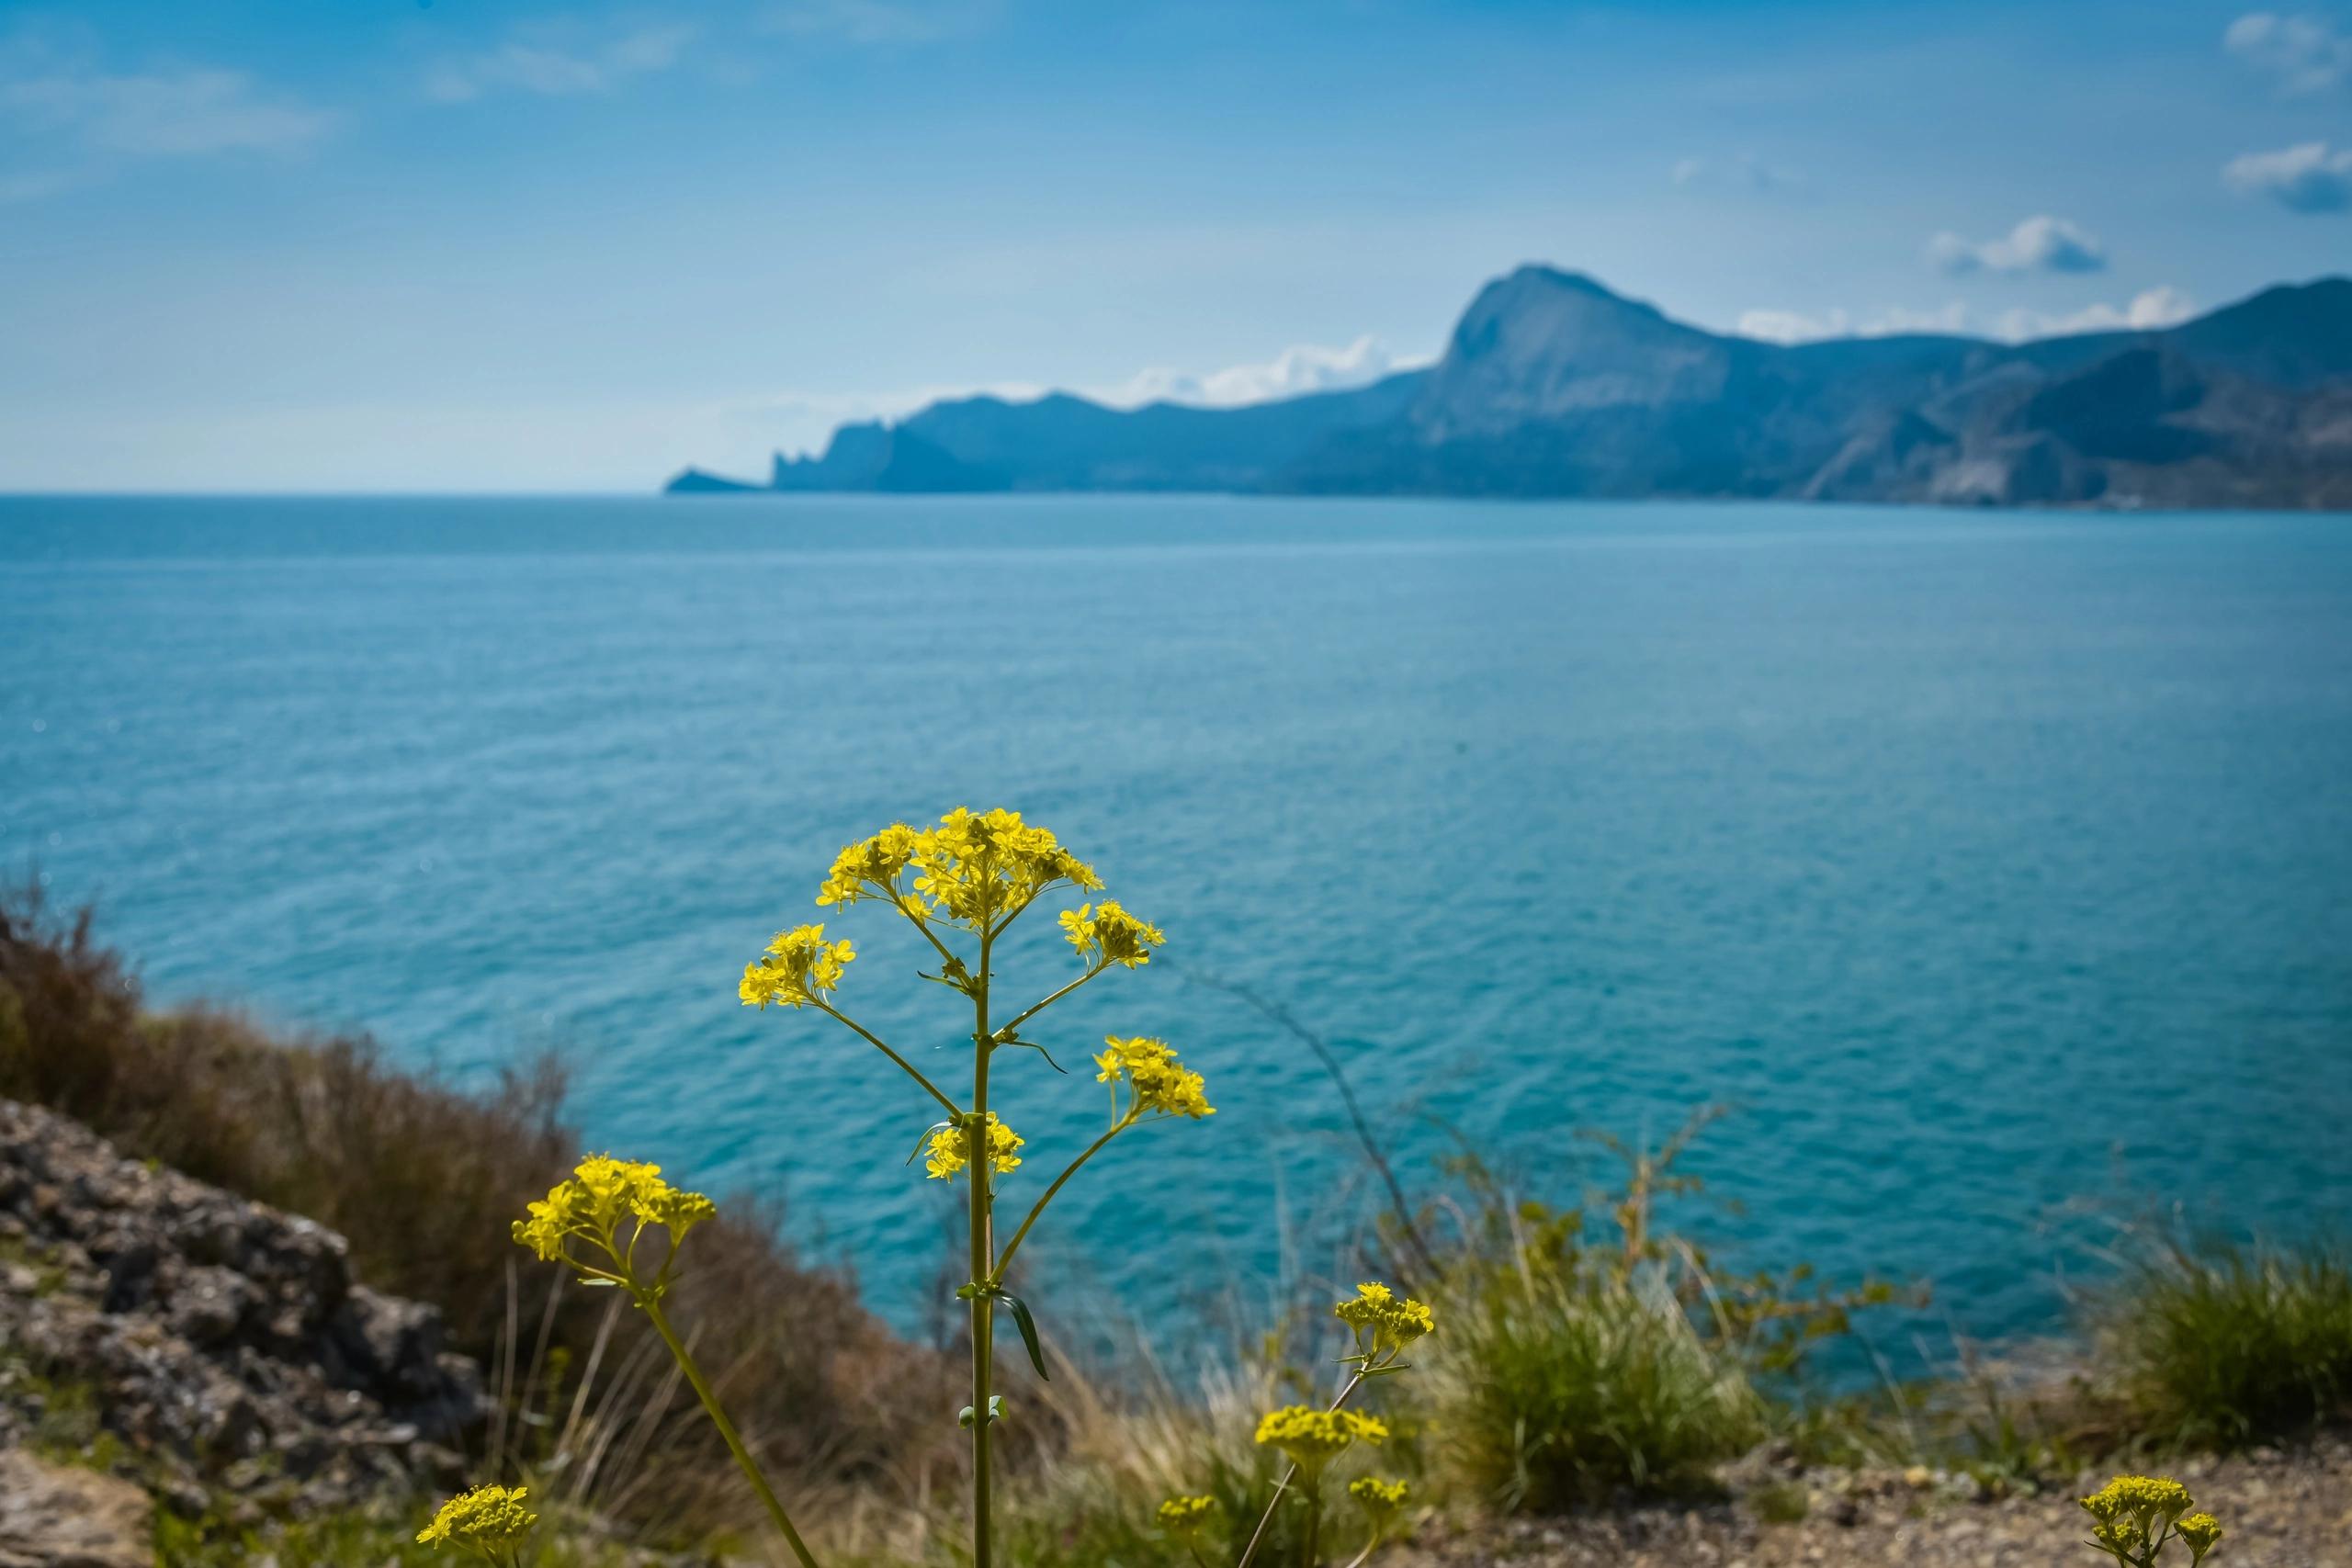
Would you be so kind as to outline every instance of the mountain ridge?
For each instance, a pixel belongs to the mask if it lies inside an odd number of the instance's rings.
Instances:
[[[1123,411],[1062,391],[1021,403],[988,395],[939,400],[899,421],[843,424],[820,456],[776,458],[766,486],[687,469],[669,482],[669,492],[866,491],[906,493],[1192,491],[1284,494],[1776,498],[1992,505],[2352,507],[2352,277],[2278,285],[2168,329],[2105,331],[2011,344],[1947,333],[1777,344],[1705,331],[1578,273],[1530,263],[1486,284],[1460,316],[1437,362],[1360,387],[1220,410],[1164,401]]]

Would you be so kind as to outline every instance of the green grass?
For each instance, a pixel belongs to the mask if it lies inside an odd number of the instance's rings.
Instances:
[[[2339,1246],[2324,1244],[2291,1249],[2270,1245],[2173,1244],[2151,1247],[2093,1305],[2094,1339],[2102,1367],[2122,1399],[2132,1435],[2159,1448],[2231,1450],[2293,1436],[2352,1414],[2352,1263]]]
[[[1517,1283],[1497,1277],[1442,1321],[1436,1417],[1449,1470],[1474,1495],[1512,1512],[1548,1513],[1605,1503],[1615,1497],[1687,1495],[1712,1489],[1714,1468],[1746,1451],[1765,1434],[1767,1405],[1740,1363],[1703,1342],[1678,1303],[1611,1280],[1541,1277]]]

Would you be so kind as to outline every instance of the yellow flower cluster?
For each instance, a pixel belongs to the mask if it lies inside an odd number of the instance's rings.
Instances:
[[[1366,1475],[1354,1481],[1348,1486],[1348,1493],[1363,1508],[1376,1532],[1385,1531],[1402,1507],[1408,1488],[1403,1481],[1385,1482]]]
[[[1335,1304],[1334,1314],[1355,1330],[1360,1349],[1367,1353],[1394,1353],[1433,1331],[1433,1314],[1428,1306],[1415,1299],[1398,1299],[1388,1286],[1375,1282],[1360,1283],[1357,1297]]]
[[[1090,968],[1117,964],[1132,968],[1148,964],[1151,948],[1165,944],[1161,930],[1128,913],[1115,901],[1104,900],[1098,906],[1087,903],[1075,911],[1064,911],[1058,918],[1068,942]]]
[[[1051,830],[1024,824],[1019,813],[1000,808],[978,814],[960,807],[945,815],[936,828],[919,830],[900,822],[841,852],[817,897],[820,905],[843,907],[865,897],[884,897],[922,917],[949,919],[977,930],[1020,909],[1048,887],[1060,882],[1091,891],[1103,886],[1091,869],[1061,846]],[[915,872],[910,902],[898,881],[910,867]]]
[[[2118,1559],[2119,1563],[2143,1562],[2173,1532],[2190,1548],[2192,1565],[2202,1559],[2224,1532],[2211,1514],[2189,1514],[2194,1502],[2185,1487],[2171,1479],[2131,1475],[2116,1476],[2100,1491],[2079,1501],[2093,1518],[2092,1542]]]
[[[1388,1437],[1387,1426],[1377,1418],[1345,1410],[1329,1411],[1292,1404],[1271,1412],[1262,1418],[1254,1436],[1258,1445],[1278,1447],[1305,1474],[1317,1474],[1329,1461],[1359,1440],[1375,1445]]]
[[[471,1489],[442,1505],[433,1520],[414,1538],[418,1543],[436,1548],[446,1542],[475,1551],[488,1557],[514,1546],[537,1522],[537,1516],[524,1506],[528,1488],[509,1489],[493,1483]]]
[[[1189,1540],[1204,1528],[1210,1515],[1220,1507],[1216,1498],[1209,1495],[1179,1495],[1159,1505],[1157,1518],[1160,1527],[1182,1539]]]
[[[926,1153],[926,1171],[929,1179],[949,1179],[965,1170],[968,1163],[966,1132],[962,1125],[937,1128],[931,1135]],[[987,1115],[989,1158],[994,1169],[1000,1173],[1011,1171],[1023,1163],[1017,1152],[1026,1141],[1009,1128],[993,1111]]]
[[[1114,1084],[1124,1076],[1130,1086],[1133,1097],[1127,1114],[1134,1117],[1147,1112],[1199,1119],[1216,1113],[1205,1099],[1203,1075],[1182,1067],[1175,1051],[1163,1041],[1143,1037],[1105,1036],[1106,1050],[1093,1057],[1099,1070],[1097,1081]]]
[[[2181,1518],[2175,1527],[2176,1532],[2191,1549],[2193,1562],[2199,1560],[2210,1551],[2224,1532],[2214,1516],[2208,1513],[2197,1513]]]
[[[897,897],[897,880],[913,861],[925,835],[902,823],[890,826],[869,839],[842,848],[817,896],[819,906],[844,907],[868,897]]]
[[[661,1179],[659,1165],[616,1160],[605,1155],[583,1158],[571,1177],[552,1189],[545,1201],[528,1204],[527,1218],[513,1223],[513,1238],[545,1261],[565,1259],[567,1241],[578,1237],[616,1254],[616,1231],[624,1221],[666,1228],[673,1248],[693,1227],[714,1215],[715,1207],[707,1197],[678,1189]]]
[[[744,1005],[763,1008],[773,1002],[794,1008],[819,1002],[840,985],[845,965],[855,957],[852,943],[846,940],[827,942],[822,925],[804,925],[776,935],[762,958],[746,966],[738,992]]]

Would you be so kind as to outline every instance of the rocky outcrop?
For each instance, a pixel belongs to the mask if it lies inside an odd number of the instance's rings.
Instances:
[[[0,1452],[0,1568],[149,1568],[153,1560],[152,1506],[145,1493],[130,1483],[94,1472],[46,1463],[22,1452]]]
[[[178,1506],[305,1510],[345,1505],[387,1489],[445,1484],[459,1469],[454,1446],[484,1416],[481,1377],[473,1361],[444,1351],[437,1310],[376,1292],[353,1279],[344,1238],[326,1229],[164,1169],[125,1159],[85,1127],[40,1109],[0,1100],[0,1444],[97,1444]]]

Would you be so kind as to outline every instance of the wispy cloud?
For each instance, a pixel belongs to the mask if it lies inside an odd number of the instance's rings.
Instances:
[[[2195,305],[2188,294],[2168,285],[2142,291],[2121,305],[2097,302],[2073,311],[2053,314],[2015,308],[1996,316],[1990,324],[1991,335],[2013,342],[2095,332],[2120,330],[2151,331],[2177,325],[2195,314]]]
[[[1954,334],[1973,333],[2011,342],[2098,331],[2154,330],[2177,324],[2195,313],[2192,300],[2179,289],[2165,285],[2143,291],[2120,305],[2097,301],[2075,310],[2052,313],[2012,308],[1981,321],[1963,302],[1955,300],[1933,310],[1892,307],[1855,314],[1838,309],[1811,313],[1781,310],[1755,310],[1742,313],[1735,329],[1739,334],[1785,344],[1837,338],[1865,338],[1922,333]]]
[[[775,0],[759,17],[763,31],[801,39],[821,39],[865,46],[928,44],[967,35],[982,28],[993,11],[987,0]]]
[[[1087,396],[1115,406],[1129,407],[1162,400],[1212,407],[1232,407],[1314,392],[1366,385],[1394,372],[1428,363],[1428,356],[1400,357],[1368,334],[1342,347],[1293,345],[1268,361],[1240,365],[1204,373],[1185,372],[1165,367],[1149,367],[1116,385],[1083,389]]]
[[[538,28],[517,32],[497,48],[473,56],[441,61],[425,75],[426,95],[441,102],[469,102],[503,90],[553,96],[605,93],[633,78],[667,71],[678,64],[697,33],[690,25],[660,25],[628,28],[600,38],[584,37],[577,27]]]
[[[1855,314],[1839,308],[1814,313],[1775,309],[1760,309],[1743,311],[1735,327],[1736,334],[1785,344],[1842,337],[1879,337],[1917,333],[1957,333],[1966,330],[1967,310],[1963,302],[1953,301],[1935,310],[1917,310],[1901,307],[1883,307]]]
[[[2312,141],[2270,152],[2245,154],[2232,161],[2223,170],[2224,182],[2243,193],[2267,195],[2295,212],[2331,213],[2352,210],[2352,147],[2333,150],[2325,141]]]
[[[329,130],[334,118],[289,96],[271,91],[244,72],[193,62],[127,70],[106,61],[93,40],[79,32],[33,29],[28,26],[0,40],[0,115],[19,148],[44,151],[54,160],[194,157],[233,152],[282,153],[306,148]],[[38,186],[54,189],[74,182],[74,175],[46,171],[5,176],[20,194]]]
[[[2231,24],[2223,37],[2224,49],[2255,70],[2275,81],[2280,92],[2291,96],[2321,92],[2352,83],[2352,35],[2339,29],[2324,17],[2305,14],[2289,16],[2267,11],[2245,14]]]
[[[2007,235],[1974,243],[1949,231],[1933,236],[1927,248],[1928,259],[1941,271],[1956,275],[1984,271],[2007,274],[2044,273],[2090,273],[2106,268],[2106,252],[2097,238],[2071,221],[2047,215],[2038,215],[2020,221]]]
[[[1742,152],[1724,157],[1687,157],[1675,164],[1670,172],[1674,185],[1688,188],[1709,188],[1783,193],[1800,188],[1804,181],[1797,171],[1767,162],[1753,152]]]
[[[91,37],[78,30],[21,28],[0,40],[0,204],[24,202],[88,183],[132,161],[239,154],[285,155],[303,152],[334,126],[334,116],[263,85],[243,71],[184,62],[130,69],[107,60]]]

